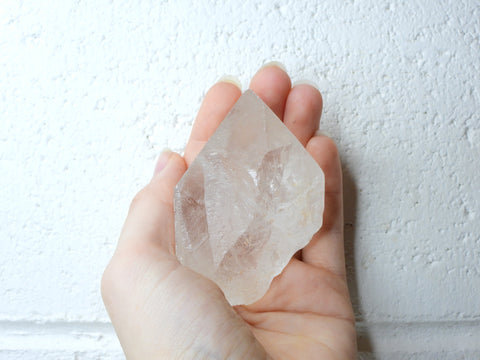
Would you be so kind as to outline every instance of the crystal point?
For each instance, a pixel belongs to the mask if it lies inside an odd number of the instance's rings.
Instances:
[[[304,247],[322,224],[324,201],[324,176],[321,169],[301,144],[282,122],[254,92],[248,90],[240,98],[193,162],[176,187],[174,198],[176,255],[181,263],[215,282],[221,288],[231,305],[252,303],[264,295],[274,277],[281,273],[295,252]]]

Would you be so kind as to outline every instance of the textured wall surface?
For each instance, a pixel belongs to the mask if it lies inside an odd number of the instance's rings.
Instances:
[[[245,86],[261,64],[272,59],[283,61],[294,80],[309,79],[318,84],[324,96],[323,128],[338,142],[344,164],[346,207],[345,221],[349,282],[358,321],[360,358],[480,359],[480,4],[479,0],[421,1],[328,0],[254,1],[195,1],[21,1],[0,1],[0,359],[117,359],[123,356],[101,301],[99,289],[100,276],[113,251],[131,198],[149,180],[156,155],[166,146],[181,152],[187,139],[194,116],[208,87],[224,74],[237,75]]]

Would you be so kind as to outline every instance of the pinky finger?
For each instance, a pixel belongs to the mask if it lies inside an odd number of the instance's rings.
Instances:
[[[325,175],[325,208],[323,216],[323,223],[322,227],[314,236],[310,242],[302,251],[302,258],[304,262],[309,263],[315,266],[324,268],[338,275],[345,276],[345,264],[343,234],[343,193],[341,164],[337,147],[332,139],[323,135],[318,135],[311,138],[307,144],[306,148],[322,169]]]

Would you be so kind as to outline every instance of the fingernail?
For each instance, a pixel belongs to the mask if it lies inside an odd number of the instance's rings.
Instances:
[[[161,172],[164,169],[168,162],[172,154],[171,150],[167,148],[165,148],[158,157],[156,163],[154,171],[154,176]]]
[[[232,75],[224,75],[216,82],[226,82],[237,86],[241,91],[242,87],[240,80],[236,77]]]
[[[262,69],[268,67],[274,66],[279,68],[285,72],[287,72],[286,68],[284,64],[278,61],[270,61],[272,62],[268,62],[263,65],[262,65],[260,69]]]
[[[333,137],[328,133],[323,130],[318,130],[315,132],[315,136],[325,136],[331,138]]]
[[[294,82],[292,87],[299,85],[308,85],[313,87],[319,90],[319,89],[318,85],[314,82],[310,80],[305,79],[301,79]]]

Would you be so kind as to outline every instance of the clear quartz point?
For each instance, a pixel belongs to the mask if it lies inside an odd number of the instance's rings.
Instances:
[[[193,162],[175,188],[174,198],[176,255],[181,263],[215,282],[221,288],[231,305],[248,304],[257,300],[265,294],[273,278],[282,272],[294,253],[305,246],[322,224],[324,201],[324,175],[321,169],[301,144],[282,122],[253,91],[248,90],[240,98]]]

